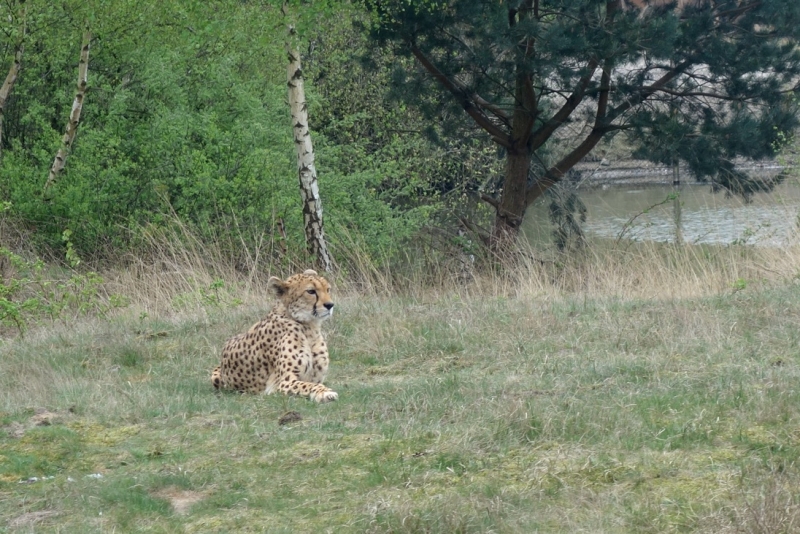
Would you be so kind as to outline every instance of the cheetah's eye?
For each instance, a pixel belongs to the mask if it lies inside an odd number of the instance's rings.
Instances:
[[[311,295],[316,295],[316,291],[314,289],[310,289],[306,291],[308,292],[307,293]]]

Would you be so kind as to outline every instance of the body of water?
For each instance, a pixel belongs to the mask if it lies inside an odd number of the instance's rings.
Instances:
[[[800,185],[793,182],[780,185],[773,193],[754,195],[751,203],[746,203],[739,197],[726,196],[723,192],[712,193],[709,185],[687,185],[676,187],[666,185],[609,187],[604,189],[580,190],[580,196],[588,210],[587,221],[582,226],[587,237],[595,236],[616,239],[624,229],[624,237],[629,239],[674,242],[720,244],[744,243],[763,246],[783,246],[797,241],[798,219],[800,212]],[[551,226],[548,220],[546,201],[540,201],[530,208],[523,226],[525,232],[533,242],[540,244],[550,239]],[[677,193],[676,200],[668,200],[673,193]]]

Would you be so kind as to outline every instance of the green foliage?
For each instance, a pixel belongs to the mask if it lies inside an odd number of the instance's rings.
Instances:
[[[177,295],[172,302],[173,306],[177,309],[193,309],[198,305],[208,308],[234,308],[242,304],[242,300],[234,295],[240,294],[241,289],[234,284],[228,284],[220,278],[216,278],[211,283],[204,287],[200,286],[197,290]]]
[[[73,271],[69,273],[54,272],[41,259],[29,260],[4,247],[0,247],[0,264],[3,270],[3,277],[0,281],[0,325],[13,327],[20,333],[24,333],[29,323],[43,320],[62,321],[91,313],[103,314],[113,308],[123,307],[127,305],[127,298],[119,295],[110,295],[106,300],[101,293],[103,279],[95,272],[80,273]],[[68,229],[62,233],[66,242],[67,261],[74,268],[81,262],[75,251],[69,238],[71,233]]]
[[[628,132],[644,157],[670,161],[678,152],[698,175],[711,175],[720,188],[746,196],[774,185],[749,182],[729,164],[735,156],[764,157],[791,143],[797,103],[783,86],[798,73],[798,51],[789,45],[796,36],[797,6],[786,0],[768,0],[732,25],[703,11],[684,17],[671,10],[642,18],[633,10],[612,17],[594,0],[539,2],[539,8],[560,6],[537,19],[520,15],[509,27],[510,5],[462,0],[442,2],[369,1],[374,19],[363,11],[363,4],[337,1],[269,3],[243,2],[78,1],[12,0],[0,6],[0,48],[6,65],[24,30],[24,68],[4,110],[3,157],[0,163],[0,200],[11,202],[10,218],[27,228],[38,251],[54,251],[70,265],[77,256],[92,264],[139,250],[139,228],[165,228],[176,218],[206,241],[225,241],[225,253],[239,261],[267,235],[266,260],[306,258],[285,83],[285,26],[295,23],[306,76],[309,110],[327,229],[340,264],[352,242],[375,263],[394,259],[428,227],[435,227],[452,242],[452,230],[461,219],[485,219],[490,210],[479,202],[480,194],[502,196],[505,149],[498,152],[487,135],[463,113],[463,102],[443,97],[430,75],[422,75],[404,40],[413,26],[415,43],[450,75],[469,83],[465,89],[494,102],[508,114],[514,107],[514,73],[533,68],[538,96],[536,129],[541,127],[584,73],[588,57],[608,58],[613,80],[609,104],[619,110],[669,62],[689,58],[698,66],[711,65],[714,88],[727,96],[718,106],[694,96],[677,98],[660,93],[614,117],[607,133]],[[88,90],[76,141],[59,182],[43,198],[42,189],[73,102],[81,37],[87,26],[92,32]],[[569,138],[560,133],[537,148],[528,184],[533,184],[566,152]],[[787,39],[732,39],[741,28],[762,29],[769,14],[782,12],[773,30]],[[580,208],[567,201],[557,214],[559,236],[577,236]],[[701,93],[702,72],[686,71],[667,89]],[[517,43],[533,36],[537,41],[534,57],[521,57]],[[595,75],[581,104],[591,107],[601,91]],[[454,29],[474,32],[462,40]]]
[[[410,106],[397,98],[397,92],[407,88],[405,82],[396,77],[397,69],[413,64],[408,58],[395,54],[391,49],[375,47],[366,34],[367,19],[358,10],[351,10],[349,17],[310,35],[305,70],[317,97],[311,100],[312,128],[322,134],[315,141],[323,168],[345,175],[354,173],[341,193],[354,196],[360,195],[352,178],[363,179],[365,186],[363,194],[378,198],[389,210],[366,209],[364,203],[348,213],[358,213],[358,218],[346,221],[350,238],[355,238],[353,230],[359,229],[374,256],[374,243],[381,243],[379,259],[385,258],[397,244],[420,235],[420,229],[435,226],[438,235],[448,240],[437,245],[453,246],[460,217],[477,218],[485,214],[476,201],[476,192],[500,173],[502,162],[494,148],[476,131],[466,138],[449,135],[443,127],[431,127],[429,113],[436,113],[437,95],[431,94],[430,109],[423,109],[418,105]],[[339,212],[330,211],[328,220],[337,225],[343,221]],[[333,228],[332,238],[340,238],[339,228]],[[391,232],[382,232],[383,224],[391,224]],[[366,224],[357,224],[362,217]]]
[[[747,288],[748,282],[744,279],[740,278],[736,280],[730,285],[734,292],[736,292],[741,291]]]
[[[62,240],[66,247],[66,251],[65,255],[68,264],[73,268],[77,267],[81,261],[77,254],[71,241],[72,231],[67,229],[62,232]]]
[[[90,313],[104,313],[113,308],[123,307],[127,305],[127,298],[117,295],[111,295],[106,301],[99,292],[104,280],[96,272],[79,273],[74,272],[65,277],[50,271],[41,259],[28,260],[0,246],[0,261],[11,274],[0,281],[0,325],[11,326],[23,334],[29,323],[43,320],[62,321]]]
[[[574,182],[564,181],[548,190],[547,195],[549,200],[548,211],[550,220],[553,225],[553,236],[556,247],[561,251],[567,250],[571,246],[581,246],[586,242],[580,225],[586,221],[587,213],[587,208],[578,195],[577,186]]]
[[[376,46],[389,48],[406,60],[398,62],[398,93],[403,101],[425,111],[432,123],[459,136],[475,135],[462,126],[465,116],[506,152],[510,163],[498,186],[482,190],[497,209],[497,224],[514,233],[517,226],[505,221],[522,219],[528,205],[556,183],[605,137],[624,135],[638,157],[666,164],[680,158],[695,175],[729,192],[748,198],[755,192],[769,190],[777,181],[757,182],[734,169],[735,158],[755,160],[774,157],[776,143],[798,127],[797,78],[800,74],[800,4],[794,0],[767,0],[750,4],[731,2],[666,3],[641,10],[629,2],[543,0],[535,2],[488,2],[481,0],[363,0],[372,15],[371,35]],[[537,168],[523,169],[531,160]]]
[[[356,234],[366,253],[378,259],[393,255],[428,221],[436,199],[425,176],[427,141],[386,132],[383,125],[401,123],[407,112],[399,108],[381,119],[380,135],[368,133],[371,111],[386,109],[379,83],[360,89],[356,83],[340,84],[353,57],[347,38],[357,38],[362,50],[366,42],[343,13],[356,13],[348,3],[294,4],[267,6],[246,2],[170,2],[115,0],[96,10],[89,5],[28,2],[29,33],[23,72],[6,107],[0,175],[0,198],[12,202],[11,219],[31,229],[35,246],[60,251],[70,265],[75,254],[93,262],[115,257],[138,246],[137,227],[164,228],[176,217],[204,240],[225,242],[231,257],[239,257],[272,233],[270,259],[305,255],[302,215],[289,110],[286,103],[285,27],[293,21],[306,39],[324,40],[325,66],[336,86],[324,82],[313,66],[320,64],[309,46],[307,90],[322,198],[331,238]],[[81,36],[86,19],[94,35],[90,53],[89,82],[78,134],[61,177],[44,198],[41,191],[72,105]],[[0,37],[0,45],[11,43],[11,33]],[[8,26],[9,33],[19,22],[16,18]],[[65,226],[74,233],[62,237]]]

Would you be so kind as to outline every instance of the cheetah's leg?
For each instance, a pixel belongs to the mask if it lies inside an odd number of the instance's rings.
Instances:
[[[338,399],[338,394],[323,384],[317,384],[300,380],[297,375],[291,372],[288,372],[281,375],[277,386],[277,390],[286,394],[306,397],[318,403],[333,401]]]
[[[337,393],[321,383],[316,383],[302,380],[300,374],[301,370],[309,368],[311,360],[310,354],[302,354],[285,355],[276,366],[279,373],[267,388],[268,394],[275,390],[286,394],[306,397],[318,403],[333,401],[338,399]]]

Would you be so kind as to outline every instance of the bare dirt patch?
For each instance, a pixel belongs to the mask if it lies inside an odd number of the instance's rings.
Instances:
[[[63,424],[67,415],[51,412],[43,408],[37,408],[34,415],[28,419],[26,423],[16,421],[0,427],[0,431],[6,432],[9,437],[17,439],[22,437],[29,429],[39,426],[47,426],[59,424]]]
[[[0,428],[7,433],[9,437],[17,439],[22,437],[25,432],[25,426],[18,422],[13,422]]]
[[[63,416],[59,414],[51,412],[45,409],[37,409],[35,415],[30,418],[30,423],[34,426],[49,426],[55,424],[63,423]]]
[[[278,422],[279,426],[281,426],[292,423],[301,421],[303,419],[302,415],[298,412],[294,411],[289,411],[279,418]]]
[[[10,520],[8,524],[8,528],[17,528],[34,525],[51,517],[57,516],[59,512],[52,510],[42,510],[38,511],[25,513]]]
[[[183,490],[173,487],[168,487],[156,492],[154,496],[168,501],[177,515],[186,515],[194,504],[203,500],[207,496],[203,493],[189,490]]]

